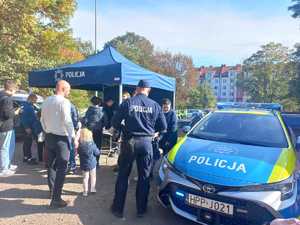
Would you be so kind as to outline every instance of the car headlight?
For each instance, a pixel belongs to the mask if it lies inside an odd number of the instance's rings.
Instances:
[[[295,181],[294,174],[287,179],[281,182],[272,184],[261,185],[249,186],[240,188],[240,191],[250,192],[269,191],[280,191],[281,193],[281,201],[283,201],[292,197],[293,195],[294,190],[295,186]]]
[[[178,170],[170,163],[166,157],[164,157],[162,161],[161,167],[163,172],[166,173],[169,171],[171,171],[176,174],[180,176],[183,176],[183,174]]]

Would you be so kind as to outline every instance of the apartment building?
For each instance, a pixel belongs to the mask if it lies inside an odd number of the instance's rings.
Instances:
[[[245,100],[242,92],[237,86],[237,82],[238,78],[242,73],[242,66],[239,64],[235,66],[230,66],[222,65],[219,67],[214,67],[212,66],[208,67],[204,67],[197,68],[199,75],[199,84],[203,84],[205,83],[209,85],[212,89],[216,97],[218,102],[240,102]]]

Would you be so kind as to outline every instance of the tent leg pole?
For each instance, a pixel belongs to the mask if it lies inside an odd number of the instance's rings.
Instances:
[[[177,109],[176,108],[176,104],[175,106],[176,102],[176,88],[175,91],[173,93],[173,110]]]
[[[123,88],[123,86],[121,83],[119,86],[119,106],[122,102]]]

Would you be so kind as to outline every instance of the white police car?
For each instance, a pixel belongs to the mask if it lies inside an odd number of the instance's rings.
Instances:
[[[158,199],[165,206],[171,207],[175,213],[200,224],[227,224],[245,225],[250,224],[256,225],[268,224],[275,218],[281,217],[286,218],[300,216],[300,202],[296,200],[299,196],[298,189],[298,176],[296,172],[296,150],[298,146],[296,139],[283,121],[280,112],[271,108],[279,109],[277,105],[253,105],[245,105],[225,107],[218,107],[223,109],[212,112],[205,117],[192,128],[185,137],[181,139],[164,159],[159,170],[159,186]],[[268,110],[256,108],[268,108]]]

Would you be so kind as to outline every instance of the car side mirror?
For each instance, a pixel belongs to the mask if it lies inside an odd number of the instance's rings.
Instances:
[[[191,126],[187,126],[189,125],[183,127],[183,132],[186,133],[187,133],[191,130]],[[300,139],[299,138],[299,140],[300,140]]]
[[[296,140],[296,151],[299,152],[300,152],[300,136],[298,136]]]

